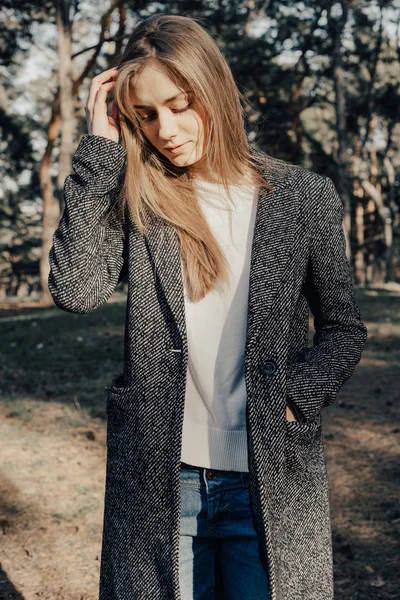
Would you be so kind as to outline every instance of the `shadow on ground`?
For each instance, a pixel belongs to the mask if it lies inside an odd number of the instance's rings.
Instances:
[[[25,600],[23,595],[18,591],[12,583],[7,576],[7,573],[3,569],[0,562],[0,600]]]

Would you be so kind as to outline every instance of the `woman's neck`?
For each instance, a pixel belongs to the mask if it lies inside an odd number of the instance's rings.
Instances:
[[[243,186],[248,185],[256,185],[257,183],[256,179],[252,170],[249,169],[245,175],[239,180],[229,183],[229,185]],[[209,175],[197,173],[196,175],[192,174],[191,179],[201,182],[212,183],[218,184],[223,182],[213,178]]]

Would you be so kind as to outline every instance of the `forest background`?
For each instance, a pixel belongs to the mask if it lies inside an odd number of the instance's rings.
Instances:
[[[245,110],[249,138],[270,154],[311,168],[334,179],[345,207],[344,224],[356,283],[364,285],[378,281],[389,282],[399,280],[400,128],[400,2],[326,1],[186,1],[161,3],[140,1],[82,2],[81,1],[37,2],[3,2],[1,30],[0,66],[3,77],[0,86],[0,240],[0,298],[25,297],[47,299],[48,251],[63,208],[62,189],[65,178],[71,171],[71,158],[81,135],[87,132],[84,105],[91,79],[98,73],[112,67],[136,21],[156,12],[169,12],[199,17],[216,38],[232,69],[237,83],[249,103]]]
[[[400,564],[398,553],[400,514],[398,503],[399,460],[400,272],[400,1],[396,0],[283,1],[279,0],[185,0],[173,2],[66,0],[2,1],[0,9],[0,354],[0,440],[7,440],[0,448],[0,598],[80,600],[96,599],[101,535],[105,456],[105,402],[100,392],[122,365],[125,284],[121,284],[111,300],[92,315],[69,315],[54,307],[47,288],[48,254],[63,208],[63,185],[81,135],[87,133],[84,107],[92,77],[113,66],[136,23],[156,12],[199,17],[220,46],[248,103],[245,109],[248,138],[269,154],[332,177],[344,204],[344,228],[357,297],[370,336],[359,367],[323,419],[332,497],[335,591],[338,600],[381,600],[398,598]]]

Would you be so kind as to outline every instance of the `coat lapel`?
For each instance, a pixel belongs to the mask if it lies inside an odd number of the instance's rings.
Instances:
[[[266,322],[273,304],[274,297],[278,289],[280,283],[287,273],[287,263],[293,252],[293,247],[295,242],[299,209],[299,204],[296,191],[286,186],[282,187],[277,186],[274,190],[261,192],[256,217],[251,256],[248,304],[248,337],[254,342],[256,333],[262,324]]]
[[[162,290],[164,298],[168,304],[182,341],[185,340],[184,346],[186,349],[186,329],[184,295],[180,256],[179,241],[178,234],[172,226],[158,217],[153,217],[148,227],[146,238],[149,250],[151,255],[156,286],[158,290]]]
[[[288,259],[292,255],[299,209],[297,194],[294,189],[289,187],[288,165],[263,153],[265,161],[261,171],[266,180],[273,186],[273,190],[265,190],[260,193],[256,214],[251,255],[248,306],[248,337],[254,342],[256,332],[267,319],[279,284],[284,275]],[[152,260],[156,284],[161,287],[162,292],[168,304],[184,345],[186,348],[186,330],[184,296],[178,235],[172,226],[159,218],[153,218],[148,226],[147,241]]]

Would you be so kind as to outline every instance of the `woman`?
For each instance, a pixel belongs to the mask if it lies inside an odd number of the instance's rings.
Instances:
[[[165,15],[148,18],[135,29],[117,66],[93,78],[86,106],[88,128],[73,157],[73,172],[65,181],[65,210],[52,242],[49,287],[57,306],[70,312],[89,313],[104,303],[127,274],[129,281],[125,330],[124,367],[107,390],[107,472],[100,584],[100,600],[146,599],[329,600],[333,598],[331,537],[327,474],[321,427],[321,409],[334,402],[338,392],[359,362],[367,333],[356,304],[342,226],[342,203],[330,178],[271,157],[247,142],[239,93],[228,66],[211,36],[193,18]],[[315,318],[314,344],[308,348],[309,306]],[[111,116],[107,116],[106,98],[113,91],[115,100]]]

